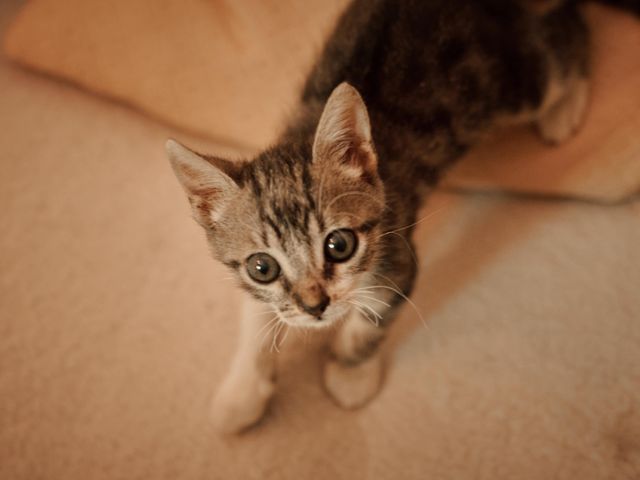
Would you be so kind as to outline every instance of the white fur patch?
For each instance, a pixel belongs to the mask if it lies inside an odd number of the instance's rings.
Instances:
[[[380,355],[377,354],[372,356],[368,359],[354,366],[345,366],[336,361],[330,361],[325,365],[324,374],[324,383],[327,390],[339,406],[348,409],[354,409],[362,406],[375,396],[381,386],[382,380],[382,361]]]
[[[376,326],[370,321],[366,319],[356,310],[352,310],[350,316],[347,318],[334,338],[332,348],[335,354],[340,358],[350,358],[357,350],[358,346],[369,339],[379,337],[382,333],[380,328]]]
[[[219,432],[227,434],[240,432],[257,422],[263,415],[275,388],[274,383],[269,379],[259,374],[254,370],[249,371],[241,370],[233,370],[225,380],[219,389],[213,401],[211,408],[211,420],[214,426]]]
[[[265,306],[248,297],[245,300],[238,348],[227,376],[216,393],[211,408],[211,419],[216,429],[223,433],[233,433],[238,432],[252,425],[260,419],[264,413],[275,388],[272,378],[275,366],[274,359],[264,347],[265,343],[270,344],[273,335],[267,323],[275,314],[263,313]]]

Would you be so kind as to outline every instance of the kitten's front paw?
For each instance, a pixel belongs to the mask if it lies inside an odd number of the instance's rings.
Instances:
[[[338,361],[332,360],[327,362],[324,369],[324,383],[327,390],[339,406],[349,410],[361,407],[374,397],[379,390],[382,380],[382,363],[380,354],[375,354],[368,359],[355,365],[346,365]]]
[[[216,394],[211,407],[211,420],[215,428],[220,432],[226,434],[237,433],[253,425],[261,419],[265,411],[269,401],[274,391],[274,383],[269,379],[263,377],[257,374],[240,377],[230,377],[225,380]]]

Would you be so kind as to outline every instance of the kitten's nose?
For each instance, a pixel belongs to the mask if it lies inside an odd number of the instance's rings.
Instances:
[[[317,304],[313,305],[307,305],[304,301],[301,305],[302,309],[307,313],[319,319],[322,314],[326,309],[330,302],[330,298],[323,292]]]
[[[298,283],[297,290],[293,295],[293,297],[300,309],[308,314],[313,316],[320,320],[322,314],[330,303],[330,299],[323,287],[320,283],[312,279]]]

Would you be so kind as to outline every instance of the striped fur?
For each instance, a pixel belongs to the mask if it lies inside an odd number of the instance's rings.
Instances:
[[[579,0],[354,0],[343,14],[303,88],[298,109],[276,143],[251,160],[235,163],[195,153],[171,141],[167,146],[172,165],[189,198],[195,219],[204,227],[214,255],[236,274],[240,285],[257,300],[271,304],[281,320],[291,325],[326,326],[345,318],[345,327],[338,333],[333,349],[336,359],[324,380],[337,402],[348,407],[360,404],[374,393],[380,376],[377,348],[386,327],[411,291],[416,271],[411,235],[424,191],[430,189],[453,162],[495,128],[506,124],[529,123],[537,127],[545,140],[558,143],[571,135],[580,124],[588,99],[588,32],[578,9]],[[355,231],[359,245],[354,256],[343,264],[330,261],[324,255],[324,242],[331,231],[346,228]],[[246,270],[247,258],[258,251],[269,254],[280,264],[281,274],[273,283],[261,284],[251,279]],[[348,386],[354,370],[362,362],[363,385]],[[264,405],[252,405],[248,418],[264,410]],[[329,305],[319,314],[308,306]]]

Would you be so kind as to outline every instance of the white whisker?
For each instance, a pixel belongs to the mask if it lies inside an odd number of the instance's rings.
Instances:
[[[365,311],[360,307],[354,303],[352,301],[348,300],[349,303],[354,306],[355,309],[368,321],[373,325],[377,327],[378,326],[376,322],[374,322],[372,318],[368,315],[366,311]]]
[[[275,315],[275,316],[268,320],[258,331],[255,336],[256,339],[269,325],[270,325],[278,320],[279,315]]]
[[[382,315],[377,312],[370,306],[365,303],[354,300],[354,302],[357,302],[357,304],[371,312],[376,318],[381,319],[382,319]]]
[[[271,333],[272,334],[278,327],[280,322],[277,320],[273,322],[272,321],[270,326],[264,334],[262,339],[260,343],[261,347],[259,348],[263,348],[264,344]]]
[[[419,311],[416,304],[407,296],[405,294],[398,290],[388,286],[371,286],[365,287],[357,290],[369,290],[379,288],[391,290],[404,299],[412,306],[416,313],[419,318],[425,327],[425,328],[429,328],[426,322]]]
[[[375,322],[372,322],[377,326],[379,326],[379,322],[382,318],[382,316],[369,306],[363,303],[355,301],[356,300],[351,300],[352,304],[354,304],[354,306],[358,306],[363,309],[370,312],[374,315],[375,319]]]
[[[370,273],[383,279],[390,283],[391,285],[392,286],[398,290],[401,290],[400,286],[397,283],[387,276],[376,272],[370,272]]]
[[[408,229],[421,223],[432,217],[432,216],[441,211],[444,207],[445,206],[443,206],[434,211],[429,213],[417,221],[409,225],[392,230],[390,231],[384,232],[377,238],[380,238],[386,235],[395,233],[404,230]]]
[[[280,351],[278,347],[278,341],[277,341],[279,334],[284,326],[285,326],[284,322],[280,322],[274,334],[270,351],[272,352],[274,348],[278,354]]]
[[[285,331],[284,336],[280,342],[280,346],[281,348],[284,344],[287,338],[289,332],[291,328],[287,325],[285,325]]]
[[[331,201],[327,206],[326,209],[328,209],[338,200],[344,197],[351,195],[359,195],[366,196],[383,205],[384,205],[384,201],[378,198],[377,198],[370,194],[364,192],[356,191],[349,191],[351,192],[346,192],[336,196]]]
[[[379,299],[371,296],[361,294],[360,293],[359,298],[366,298],[366,299],[375,301],[384,305],[389,308],[391,308],[390,304]]]

